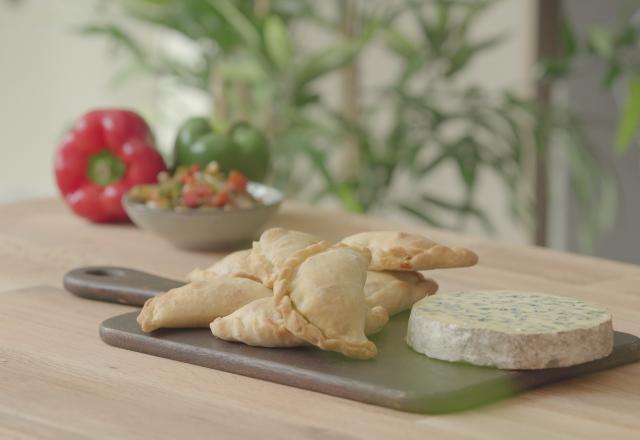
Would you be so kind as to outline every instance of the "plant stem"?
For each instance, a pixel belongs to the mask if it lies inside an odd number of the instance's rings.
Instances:
[[[237,91],[239,104],[238,107],[238,115],[241,120],[248,122],[250,122],[250,112],[249,110],[251,98],[251,88],[249,84],[245,81],[241,80],[236,83],[236,87]]]
[[[210,88],[213,102],[214,118],[215,122],[224,126],[227,124],[229,115],[228,114],[226,82],[222,77],[212,73],[209,80]]]
[[[536,93],[540,108],[539,122],[540,128],[539,144],[536,149],[535,172],[535,221],[534,244],[542,246],[546,245],[548,236],[548,172],[547,165],[548,149],[550,141],[550,131],[552,95],[552,84],[550,79],[538,81]],[[553,58],[558,55],[558,38],[560,26],[560,6],[558,0],[538,0],[538,60]]]
[[[357,128],[360,115],[360,80],[357,60],[355,60],[344,68],[341,73],[342,101],[342,113],[346,120]],[[356,136],[350,136],[345,143],[345,149],[343,157],[343,166],[341,172],[343,178],[352,178],[358,176],[359,154],[358,140]],[[342,25],[342,33],[345,39],[353,39],[356,35],[356,27],[358,11],[358,4],[357,0],[345,0]]]
[[[264,114],[264,118],[263,127],[265,135],[271,140],[275,137],[274,118],[274,113],[273,109],[275,105],[278,105],[278,103],[274,103],[274,105],[268,105],[262,109]],[[254,0],[254,6],[253,11],[255,16],[261,18],[265,17],[268,14],[271,7],[271,0]]]

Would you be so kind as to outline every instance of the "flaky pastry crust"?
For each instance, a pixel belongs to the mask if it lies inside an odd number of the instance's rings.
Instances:
[[[394,231],[372,231],[351,235],[341,241],[347,245],[370,249],[372,257],[369,269],[376,271],[390,270],[399,271],[413,271],[443,268],[451,268],[473,266],[478,262],[478,256],[469,249],[458,247],[448,247],[437,243],[425,237],[416,234]]]
[[[370,256],[369,252],[342,245],[332,246],[330,242],[323,241],[296,252],[288,258],[277,275],[274,287],[274,297],[276,305],[283,317],[285,327],[295,335],[322,349],[340,352],[349,357],[360,359],[370,359],[377,355],[376,345],[365,337],[365,317],[367,313],[363,288]],[[311,291],[313,286],[306,286],[310,291],[296,292],[303,298],[310,295],[309,307],[294,303],[292,297],[296,288],[295,283],[298,273],[303,265],[311,259],[326,252],[351,252],[360,262],[345,266],[343,261],[349,261],[349,258],[341,260],[333,269],[336,276],[317,286],[317,292]],[[337,321],[344,325],[354,325],[347,334],[341,334],[331,327]],[[350,310],[332,307],[333,300],[339,301],[346,300],[352,306]],[[336,279],[351,280],[355,281],[341,290],[341,286],[330,284]],[[313,296],[321,295],[325,305],[318,306],[313,311],[313,304],[319,304],[321,301],[313,301]],[[338,298],[339,295],[353,295],[352,298]],[[311,321],[308,314],[313,314],[316,322]],[[342,313],[346,315],[338,321],[337,316]],[[305,306],[308,310],[301,310]],[[346,314],[359,314],[352,316]]]

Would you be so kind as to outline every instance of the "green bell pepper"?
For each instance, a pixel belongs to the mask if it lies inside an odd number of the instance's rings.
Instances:
[[[257,129],[245,122],[236,123],[224,132],[217,131],[212,126],[209,119],[202,117],[193,117],[184,122],[177,134],[174,147],[174,167],[196,164],[203,169],[212,161],[217,161],[221,169],[226,172],[233,170],[239,171],[253,181],[263,181],[269,169],[270,157],[268,142],[262,133]]]

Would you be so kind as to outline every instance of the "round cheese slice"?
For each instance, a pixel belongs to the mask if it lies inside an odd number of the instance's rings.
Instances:
[[[608,311],[596,305],[572,298],[540,293],[531,293],[508,291],[481,292],[474,291],[429,296],[418,302],[412,308],[408,327],[407,342],[413,349],[430,357],[448,361],[460,361],[482,366],[491,366],[503,369],[538,369],[570,366],[601,358],[610,354],[613,348],[613,332],[611,315]]]

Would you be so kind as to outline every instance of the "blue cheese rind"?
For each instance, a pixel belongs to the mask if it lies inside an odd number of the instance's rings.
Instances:
[[[480,292],[475,291],[435,295],[421,300],[413,306],[408,329],[407,342],[414,350],[436,359],[509,369],[538,369],[571,366],[608,356],[613,348],[613,331],[610,313],[601,307],[577,299],[546,294],[506,291]]]

